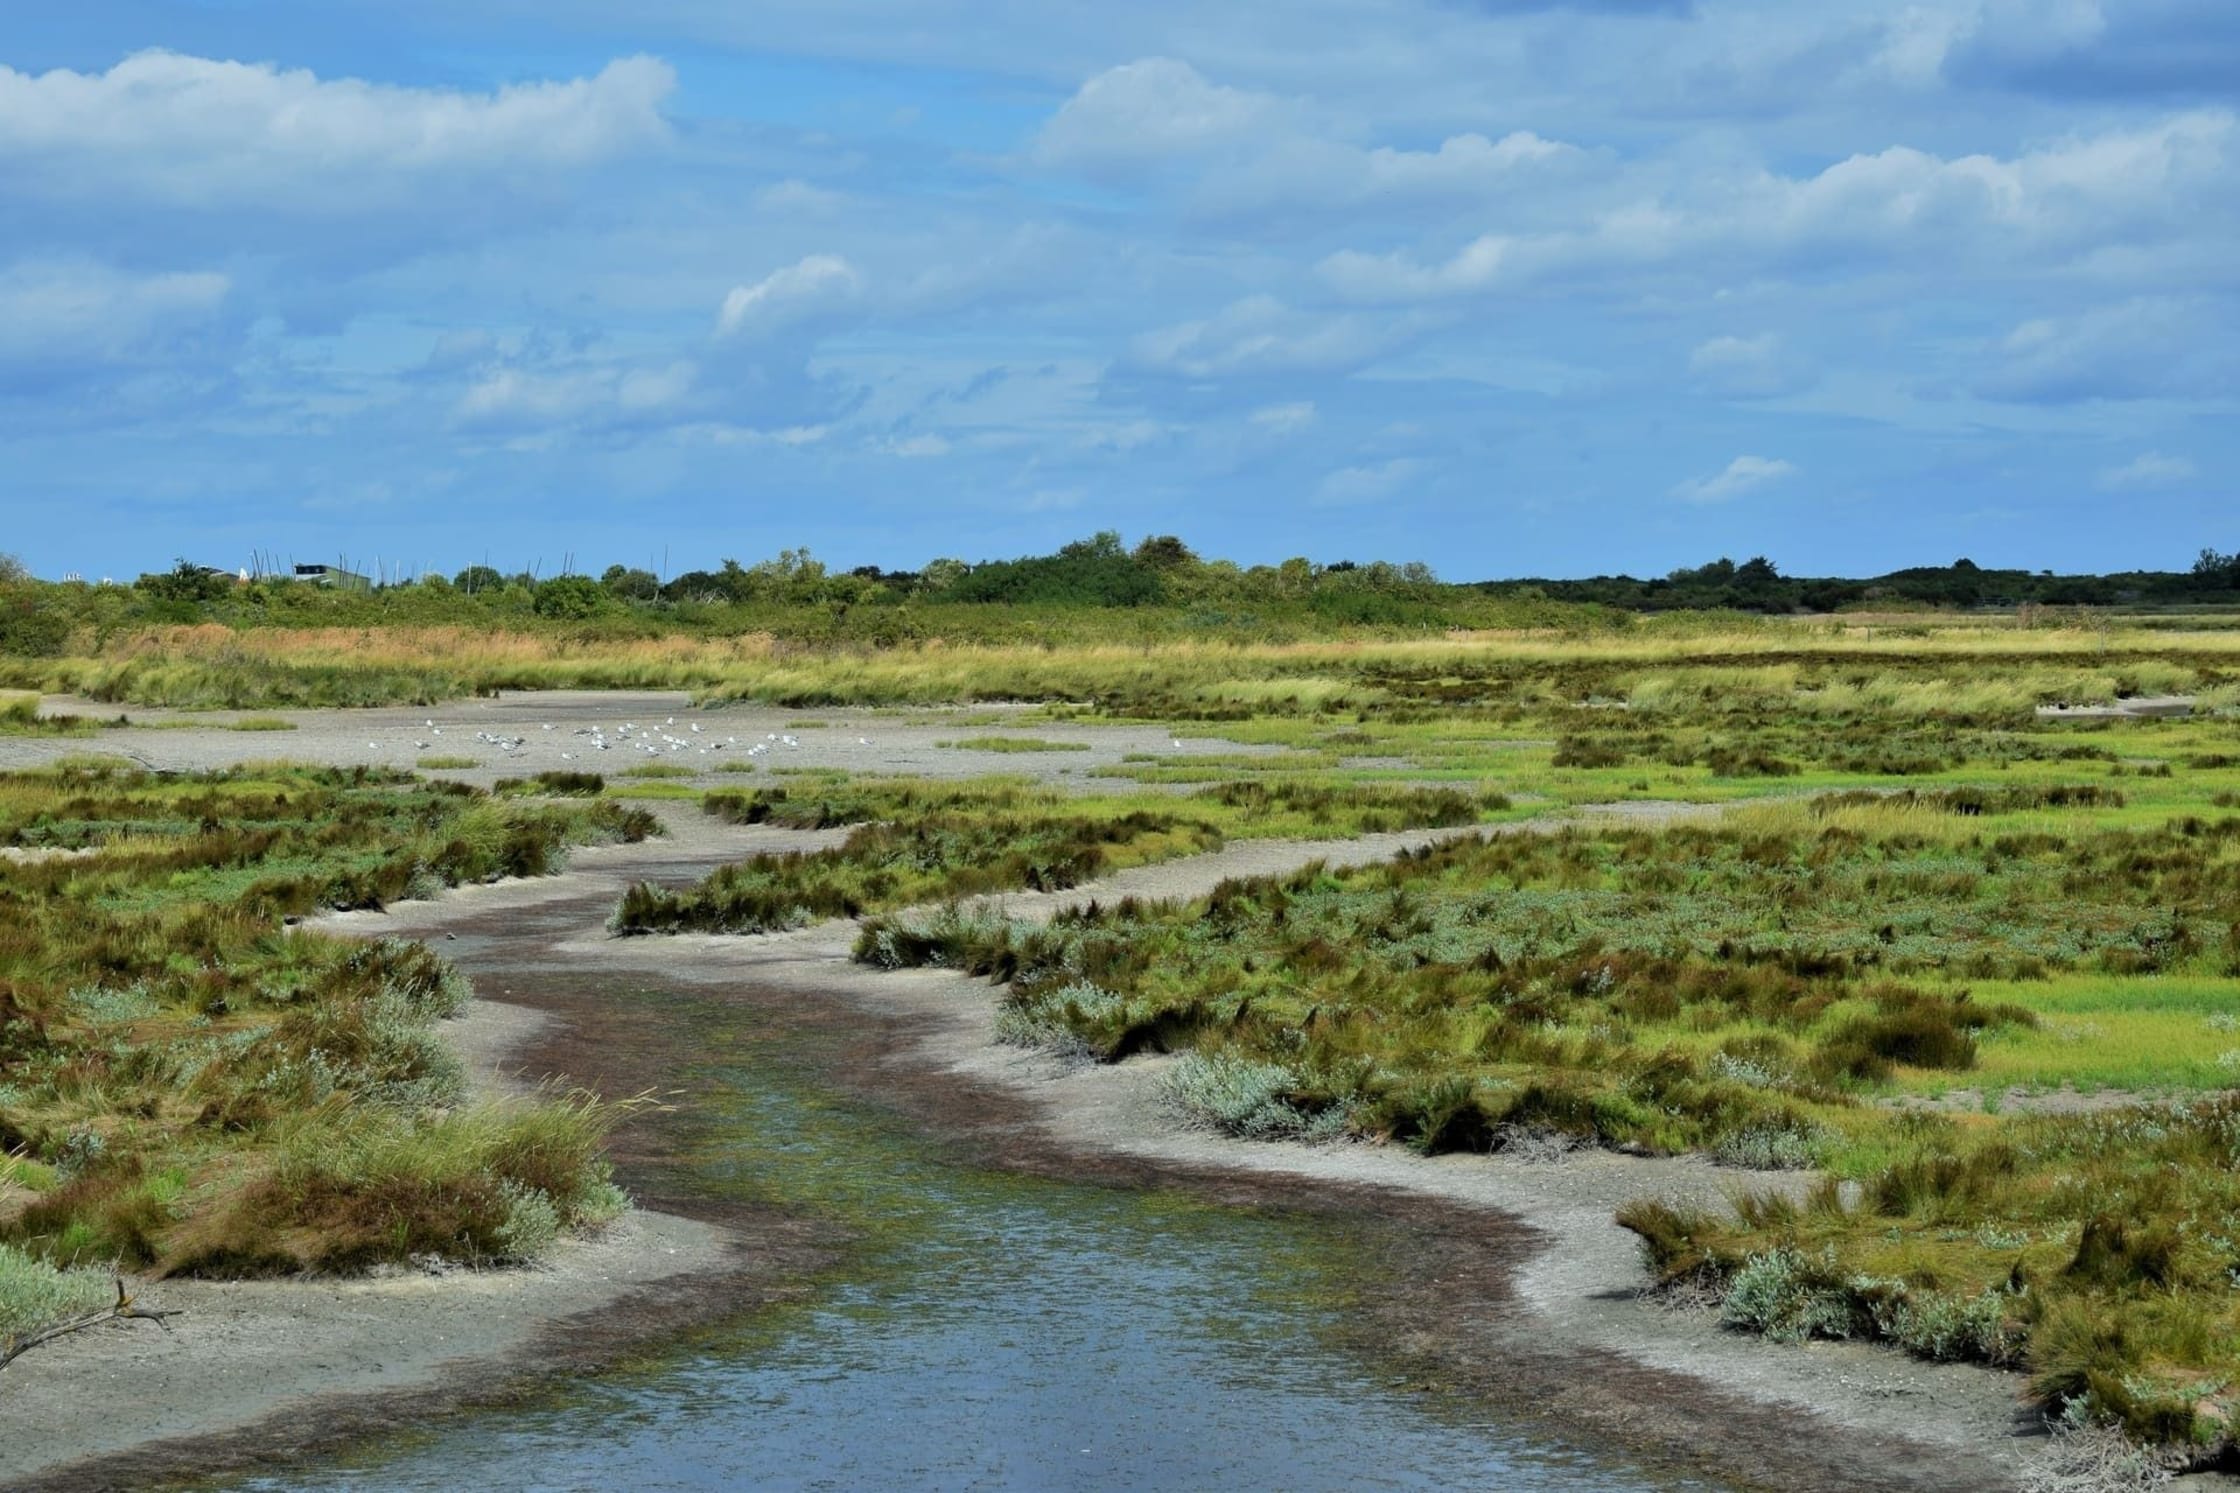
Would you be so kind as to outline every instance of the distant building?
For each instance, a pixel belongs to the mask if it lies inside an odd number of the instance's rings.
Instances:
[[[293,571],[294,579],[321,585],[357,590],[371,589],[372,583],[368,577],[326,564],[295,564]]]

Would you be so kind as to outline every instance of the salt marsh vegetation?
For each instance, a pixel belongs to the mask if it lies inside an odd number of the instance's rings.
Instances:
[[[973,711],[990,736],[943,741],[1055,743],[1116,722],[1175,739],[1064,777],[1066,751],[1014,748],[1004,777],[941,784],[815,765],[772,770],[759,791],[675,781],[523,780],[459,812],[620,813],[617,795],[679,797],[728,822],[850,828],[838,849],[747,860],[687,889],[634,888],[615,912],[618,932],[757,932],[855,916],[866,963],[972,969],[1002,985],[999,1035],[1093,1063],[1179,1054],[1165,1090],[1191,1120],[1243,1138],[1381,1142],[1432,1152],[1597,1146],[1808,1174],[1806,1183],[1705,1212],[1644,1203],[1624,1212],[1666,1280],[1720,1296],[1730,1326],[1778,1337],[1846,1337],[2020,1370],[2050,1413],[2215,1456],[2240,1402],[2232,1103],[2240,1046],[2240,631],[2189,619],[1616,617],[1560,607],[1517,627],[1421,636],[804,646],[764,636],[591,642],[395,631],[348,655],[313,636],[247,632],[155,642],[112,675],[100,659],[42,665],[125,698],[176,696],[262,709],[308,693],[390,699],[409,675],[439,692],[540,684],[661,683],[695,690],[707,706]],[[1431,825],[1489,830],[1376,866],[1240,880],[1186,903],[1108,900],[1040,921],[1007,919],[987,894],[1064,887],[1244,839]],[[47,1125],[13,1196],[62,1192],[71,1131]],[[333,1148],[366,1182],[389,1154],[371,1143]],[[290,1143],[275,1127],[259,1133],[278,1177]],[[121,1010],[116,981],[72,1019]],[[2081,713],[2154,696],[2159,714]]]
[[[329,937],[293,926],[301,916],[329,907],[372,907],[464,882],[552,872],[575,844],[643,837],[651,821],[621,805],[514,802],[393,772],[264,765],[206,774],[160,774],[92,757],[43,771],[0,774],[0,895],[0,1334],[20,1333],[77,1308],[107,1270],[215,1276],[357,1269],[416,1256],[470,1262],[534,1259],[561,1230],[610,1214],[619,1204],[599,1152],[613,1108],[581,1094],[477,1102],[437,1024],[465,1004],[466,982],[422,944]]]

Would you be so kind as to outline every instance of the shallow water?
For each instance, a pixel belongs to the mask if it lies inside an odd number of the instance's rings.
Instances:
[[[685,1086],[703,1096],[678,1122],[689,1139],[672,1181],[714,1197],[782,1201],[840,1225],[856,1242],[806,1303],[765,1310],[705,1335],[687,1350],[599,1378],[527,1407],[462,1416],[414,1439],[226,1486],[243,1488],[840,1489],[866,1488],[1703,1489],[1711,1484],[1660,1477],[1489,1418],[1450,1397],[1413,1390],[1337,1341],[1350,1290],[1338,1225],[1203,1202],[1177,1192],[1073,1184],[964,1166],[875,1106],[834,1097],[800,1038],[750,1032],[737,1008],[704,1007],[696,1018],[705,1065]],[[674,1011],[677,996],[639,996]]]

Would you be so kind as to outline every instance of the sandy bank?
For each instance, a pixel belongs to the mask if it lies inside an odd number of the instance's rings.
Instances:
[[[305,1282],[161,1282],[147,1288],[147,1300],[186,1313],[166,1333],[149,1324],[113,1324],[63,1339],[15,1362],[0,1383],[0,1481],[12,1486],[100,1487],[133,1485],[156,1466],[178,1467],[203,1459],[166,1456],[164,1443],[267,1427],[289,1442],[337,1430],[339,1406],[371,1396],[417,1395],[438,1406],[470,1390],[485,1392],[522,1367],[524,1355],[552,1325],[632,1311],[631,1300],[667,1282],[722,1269],[730,1252],[729,1234],[718,1226],[656,1213],[634,1212],[592,1239],[567,1241],[537,1270],[397,1274],[388,1278]],[[126,1463],[96,1461],[130,1449],[150,1454]],[[241,1448],[269,1449],[274,1436],[253,1436]]]
[[[543,1373],[612,1358],[671,1330],[678,1299],[717,1279],[741,1283],[757,1269],[734,1231],[710,1222],[637,1209],[593,1237],[565,1240],[536,1269],[408,1271],[364,1279],[225,1282],[171,1280],[145,1286],[147,1303],[184,1312],[168,1333],[149,1323],[110,1324],[48,1344],[0,1371],[0,1486],[99,1488],[139,1486],[154,1476],[252,1465],[287,1451],[334,1443],[411,1417],[526,1390]],[[695,870],[741,853],[736,846],[779,833],[748,831],[718,848],[689,821],[677,842],[580,850],[577,877],[476,887],[446,900],[454,912],[549,894],[565,885],[625,880],[661,865]],[[481,998],[444,1030],[483,1092],[518,1086],[517,1057],[549,1020],[532,1007]]]

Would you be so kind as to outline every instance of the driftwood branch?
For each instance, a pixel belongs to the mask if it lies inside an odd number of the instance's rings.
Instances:
[[[185,1313],[180,1309],[160,1310],[141,1306],[128,1291],[122,1277],[115,1278],[116,1299],[112,1304],[21,1337],[0,1338],[0,1370],[29,1350],[59,1338],[111,1321],[151,1321],[168,1333],[168,1319]]]

